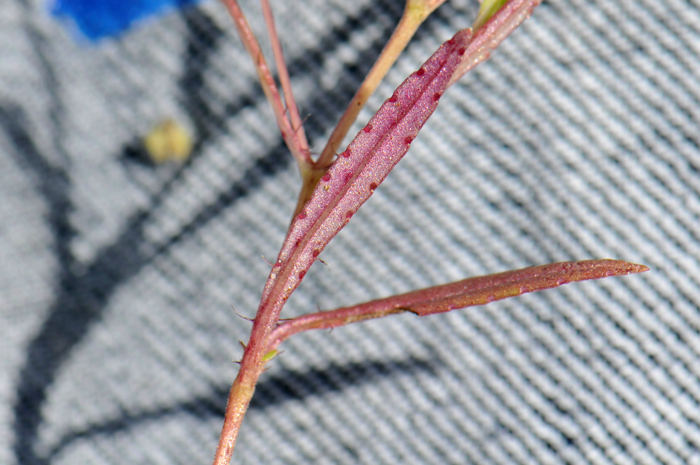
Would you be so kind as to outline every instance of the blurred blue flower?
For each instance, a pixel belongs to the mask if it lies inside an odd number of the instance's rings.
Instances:
[[[177,8],[195,3],[200,0],[57,0],[51,10],[53,15],[59,17],[66,17],[70,19],[84,36],[93,42],[105,37],[117,35],[128,29],[132,24],[146,17],[161,13],[173,8]]]

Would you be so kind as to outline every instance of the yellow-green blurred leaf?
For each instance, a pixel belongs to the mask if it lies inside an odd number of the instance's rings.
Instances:
[[[478,14],[472,26],[472,30],[476,31],[484,25],[508,0],[483,0]]]

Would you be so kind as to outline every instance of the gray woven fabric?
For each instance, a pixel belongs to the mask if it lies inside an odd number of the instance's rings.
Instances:
[[[575,0],[548,2],[485,63],[449,91],[404,160],[328,248],[289,303],[284,317],[341,306],[466,277],[556,261],[610,257],[646,264],[653,269],[645,275],[578,284],[481,307],[423,319],[408,315],[292,338],[261,380],[234,454],[239,464],[585,464],[700,464],[700,34],[700,7],[682,0]],[[215,448],[228,389],[250,325],[233,311],[252,317],[269,269],[260,256],[275,259],[298,191],[298,173],[280,138],[252,67],[221,4],[212,2],[144,22],[120,37],[88,46],[47,15],[44,1],[7,0],[0,21],[0,464],[209,464]],[[401,14],[402,1],[274,1],[297,96],[312,142],[318,150]],[[423,27],[360,118],[360,124],[437,46],[474,17],[477,1],[456,0],[441,8]],[[165,116],[181,120],[196,136],[193,157],[183,166],[143,164],[138,140]],[[253,1],[243,3],[257,32],[265,33]]]

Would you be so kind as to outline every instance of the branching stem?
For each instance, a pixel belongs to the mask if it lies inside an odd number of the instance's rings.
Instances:
[[[295,127],[289,119],[281,98],[275,81],[254,34],[236,0],[222,0],[231,15],[242,42],[254,62],[263,90],[272,107],[276,120],[286,144],[301,168],[306,165],[311,166],[312,162],[301,123]],[[278,48],[281,54],[281,47],[277,40],[277,45],[273,45],[273,49]],[[294,100],[291,92],[285,98]],[[293,107],[298,116],[295,103]],[[288,75],[285,79],[288,81]],[[274,22],[272,26],[274,30]]]
[[[231,388],[214,465],[229,465],[241,424],[265,365],[276,353],[278,345],[293,334],[313,329],[330,328],[407,311],[423,316],[486,303],[571,282],[646,271],[647,267],[614,260],[598,260],[558,263],[465,280],[325,312],[319,312],[280,322],[281,309],[324,248],[375,190],[405,153],[423,125],[435,109],[446,88],[468,70],[488,57],[490,52],[526,18],[542,0],[486,0],[475,26],[477,30],[473,37],[471,29],[462,30],[446,43],[396,90],[337,160],[333,161],[339,147],[360,111],[423,21],[446,0],[408,0],[402,19],[367,77],[355,95],[318,160],[314,163],[311,158],[268,0],[261,0],[286,104],[283,104],[277,85],[257,42],[236,0],[223,0],[233,18],[243,43],[253,59],[264,91],[272,107],[284,140],[299,164],[302,180],[302,187],[296,212],[284,243],[267,280],[248,343],[245,347],[238,375]],[[505,1],[504,6],[495,14],[488,12],[498,8]]]

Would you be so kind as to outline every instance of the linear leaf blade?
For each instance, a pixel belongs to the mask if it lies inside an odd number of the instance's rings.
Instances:
[[[352,306],[305,315],[286,321],[274,330],[270,335],[268,345],[271,350],[284,340],[294,334],[313,329],[326,329],[409,311],[420,316],[425,316],[473,306],[481,305],[531,292],[554,288],[567,283],[643,272],[648,271],[648,267],[623,261],[602,259],[571,262],[561,262],[515,270],[484,276],[471,278],[451,283],[410,292]]]
[[[420,129],[435,109],[453,74],[466,50],[471,34],[470,30],[462,30],[441,46],[421,68],[406,79],[386,101],[324,175],[317,186],[310,200],[294,220],[263,292],[260,309],[272,303],[279,310],[302,279],[319,254],[328,243],[347,223],[360,206],[365,202],[407,151]]]

